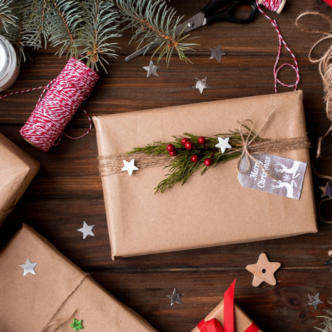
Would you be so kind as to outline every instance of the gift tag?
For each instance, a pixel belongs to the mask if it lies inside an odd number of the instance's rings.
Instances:
[[[258,154],[254,156],[259,162],[271,175],[277,179],[277,180],[272,179],[257,163],[250,159],[250,167],[248,172],[244,174],[238,173],[238,180],[243,187],[251,188],[295,199],[300,199],[301,192],[307,165],[306,163],[267,154]],[[245,171],[247,167],[247,161],[245,157],[243,157],[240,164],[240,171]]]

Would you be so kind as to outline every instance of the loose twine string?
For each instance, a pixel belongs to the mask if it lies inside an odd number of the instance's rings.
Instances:
[[[258,142],[254,142],[254,141],[266,127],[275,111],[273,110],[268,116],[258,134],[253,134],[254,121],[247,119],[240,124],[239,130],[242,141],[242,145],[238,147],[230,149],[225,155],[238,152],[241,153],[240,157],[236,166],[237,171],[243,174],[248,173],[251,164],[250,159],[257,163],[268,176],[275,180],[277,179],[272,176],[254,156],[256,154],[261,154],[273,152],[281,152],[293,150],[309,148],[310,144],[307,137],[303,137],[280,139],[264,139]],[[127,154],[129,153],[116,154],[108,156],[99,156],[99,168],[100,176],[103,177],[115,174],[120,173],[123,166],[123,160],[129,157],[135,160],[136,166],[141,169],[147,167],[170,166],[172,158],[176,158],[168,155],[145,155],[147,154],[136,152],[138,153]],[[247,167],[244,171],[240,171],[240,164],[243,157],[245,157],[247,161]],[[250,122],[251,126],[247,127],[246,123]],[[244,130],[248,131],[248,135],[245,135]]]
[[[327,16],[319,12],[315,12],[307,11],[298,16],[296,20],[296,26],[302,31],[312,34],[323,34],[323,37],[316,42],[312,47],[309,52],[308,56],[310,63],[319,63],[319,72],[321,76],[323,82],[324,92],[324,101],[326,104],[326,110],[327,118],[332,121],[332,54],[332,44],[329,48],[320,58],[313,58],[313,52],[319,44],[328,39],[332,39],[332,20]],[[307,29],[299,24],[299,20],[304,17],[310,15],[319,17],[328,22],[331,28],[331,32],[316,30]],[[321,148],[323,140],[327,137],[332,130],[332,124],[327,132],[323,136],[319,137],[317,151],[315,161],[322,157],[321,152]],[[321,207],[323,203],[332,199],[332,197],[327,197],[320,202],[318,208],[319,217],[323,222],[327,223],[332,224],[332,222],[324,219],[321,214]],[[321,174],[316,170],[314,162],[313,169],[314,173],[319,177],[324,178],[322,179],[332,180],[331,176]]]
[[[71,58],[66,65],[58,77],[45,86],[12,92],[0,97],[1,100],[10,96],[22,93],[43,89],[42,93],[38,100],[36,107],[24,126],[21,128],[20,133],[28,142],[46,152],[53,146],[58,145],[63,134],[71,139],[79,139],[89,134],[92,128],[92,121],[89,115],[81,106],[82,101],[87,99],[100,76],[90,69],[81,61]],[[64,132],[64,129],[77,111],[79,107],[83,110],[89,121],[89,129],[83,135],[76,137],[70,136]]]
[[[275,93],[278,93],[277,89],[278,83],[285,87],[291,88],[293,87],[296,92],[300,79],[299,68],[297,60],[294,54],[288,46],[281,33],[278,26],[276,21],[271,18],[264,12],[260,6],[261,4],[268,9],[272,11],[278,11],[283,6],[284,2],[283,0],[256,0],[257,7],[260,12],[268,19],[277,32],[279,45],[278,52],[273,70],[274,79],[274,83]],[[279,71],[284,67],[291,67],[295,71],[296,75],[296,79],[295,83],[290,85],[285,83],[281,81],[278,77]],[[295,65],[289,63],[285,63],[278,67],[279,60],[281,55],[282,46],[283,44],[292,57]]]

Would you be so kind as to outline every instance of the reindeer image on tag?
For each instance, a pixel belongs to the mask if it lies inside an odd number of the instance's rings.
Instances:
[[[259,166],[257,162],[251,161],[249,171],[244,174],[238,173],[238,179],[241,185],[245,187],[276,194],[290,198],[296,199],[300,199],[307,164],[299,161],[266,154],[259,154],[254,156],[260,164]],[[247,160],[243,157],[240,164],[240,171],[247,169]],[[261,167],[262,165],[275,179],[271,178]]]

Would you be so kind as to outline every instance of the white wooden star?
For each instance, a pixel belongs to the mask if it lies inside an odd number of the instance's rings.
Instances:
[[[127,171],[130,177],[132,175],[133,171],[136,171],[140,169],[138,168],[134,165],[135,161],[135,159],[131,159],[133,160],[129,160],[131,161],[129,162],[125,160],[123,160],[124,166],[121,170],[122,171]]]
[[[95,225],[93,225],[89,226],[84,220],[83,224],[83,228],[78,229],[79,232],[83,233],[83,239],[85,239],[88,235],[93,236],[94,236],[94,234],[92,230],[93,229]]]
[[[25,276],[29,273],[34,274],[32,275],[36,275],[35,271],[34,270],[35,266],[36,268],[37,263],[31,263],[28,257],[25,264],[19,265],[20,267],[24,269],[23,276]]]
[[[151,77],[149,76],[154,75],[158,77],[160,76],[158,74],[157,71],[160,67],[161,66],[155,66],[151,60],[149,66],[142,67],[147,71],[147,77]]]
[[[228,137],[224,139],[220,137],[218,137],[218,141],[219,143],[214,147],[220,148],[222,153],[223,153],[228,149],[232,148],[232,147],[229,143],[229,137]]]
[[[191,88],[195,89],[198,89],[202,95],[204,89],[209,87],[206,83],[207,77],[205,77],[205,78],[201,80],[197,78],[195,78],[196,80],[196,84]]]

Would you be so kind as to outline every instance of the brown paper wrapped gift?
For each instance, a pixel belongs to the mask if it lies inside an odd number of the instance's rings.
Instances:
[[[0,332],[70,332],[74,330],[70,326],[74,319],[83,320],[84,332],[103,332],[108,331],[121,332],[125,331],[132,332],[156,332],[146,321],[115,299],[84,273],[55,249],[48,241],[39,235],[29,227],[23,224],[23,227],[3,250],[0,254]],[[24,264],[28,257],[32,263],[37,263],[34,275],[30,273],[23,277],[23,270],[19,265]]]
[[[39,163],[23,151],[17,146],[0,133],[0,158],[1,162],[0,173],[0,226],[7,216],[13,209],[38,171],[39,169]]]
[[[242,187],[237,179],[236,160],[211,168],[202,176],[197,171],[183,187],[179,184],[163,193],[154,194],[154,189],[168,171],[161,167],[150,167],[138,170],[131,176],[124,172],[102,177],[104,196],[113,258],[166,252],[279,238],[317,231],[314,200],[309,155],[306,149],[284,152],[277,155],[308,163],[300,200],[296,200]],[[274,139],[306,136],[306,130],[301,91],[295,92],[204,103],[129,113],[100,116],[93,119],[96,127],[99,157],[129,152],[135,147],[143,147],[156,141],[170,142],[173,135],[182,135],[186,132],[196,135],[209,136],[237,129],[240,121],[251,119],[254,123],[254,130],[259,131],[262,127],[271,111],[275,110],[273,117],[262,133],[261,137]]]
[[[217,330],[213,329],[210,329],[206,326],[201,327],[202,322],[208,322],[212,320],[217,320],[226,331],[225,321],[228,320],[228,329],[237,332],[262,332],[252,320],[233,302],[234,298],[232,300],[233,303],[230,303],[231,299],[228,299],[228,306],[231,306],[228,311],[228,315],[226,318],[225,311],[225,304],[226,300],[224,299],[205,317],[203,321],[198,324],[191,332],[213,332]],[[227,291],[226,290],[225,297],[227,292],[229,292],[231,288],[236,286],[234,281],[233,283]],[[224,330],[220,328],[220,331]],[[234,287],[232,291],[234,292]]]

